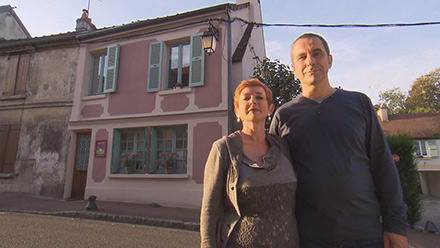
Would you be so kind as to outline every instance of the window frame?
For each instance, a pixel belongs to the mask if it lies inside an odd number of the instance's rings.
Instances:
[[[416,140],[414,141],[415,147],[415,154],[416,158],[425,158],[430,157],[429,148],[428,144],[426,140]],[[426,155],[423,154],[424,152],[422,148],[423,146],[426,153]]]
[[[147,93],[152,93],[172,89],[168,87],[169,82],[170,52],[170,47],[180,43],[184,43],[188,37],[172,41],[157,41],[149,43],[149,56],[147,88]],[[205,55],[201,42],[201,37],[203,33],[197,33],[189,36],[190,43],[190,56],[189,79],[188,87],[198,87],[204,85]],[[163,69],[166,65],[165,79],[162,78]],[[163,53],[164,45],[166,50],[165,54]]]
[[[189,87],[190,81],[189,75],[191,68],[191,43],[189,39],[188,40],[182,41],[178,43],[174,43],[166,44],[167,46],[167,57],[166,76],[165,89],[163,90],[168,90],[173,89],[175,84],[179,83],[183,86],[180,87]],[[171,78],[171,70],[172,48],[174,47],[178,47],[177,70],[177,77],[176,82],[170,82]],[[184,48],[184,47],[187,44],[189,49],[188,54],[188,77],[187,82],[183,83],[182,77],[183,75]]]
[[[108,93],[116,92],[117,81],[119,65],[120,47],[119,43],[115,45],[107,46],[106,51],[102,50],[96,51],[91,55],[91,62],[89,84],[89,89],[88,96],[100,95]],[[95,69],[98,65],[97,71],[97,75],[99,78],[97,84],[97,93],[93,92],[94,85]],[[99,58],[99,64],[95,65],[96,58],[100,57]]]
[[[107,53],[105,52],[100,52],[102,53],[93,54],[92,56],[90,73],[89,86],[89,91],[88,96],[99,95],[104,94],[104,86],[106,61]],[[99,63],[97,71],[97,75],[99,78],[97,84],[97,92],[92,92],[94,88],[94,84],[96,58],[98,58],[99,56]]]
[[[187,172],[188,133],[187,125],[174,125],[172,126],[159,126],[151,127],[129,128],[114,129],[111,169],[111,175],[121,174],[125,174],[125,170],[120,159],[121,155],[125,154],[124,151],[128,151],[127,149],[123,149],[123,135],[125,134],[145,132],[144,133],[143,147],[137,147],[139,141],[134,141],[132,152],[136,150],[138,155],[136,165],[134,170],[134,174],[166,174],[164,169],[157,167],[156,161],[159,153],[158,151],[159,133],[163,131],[172,131],[171,150],[165,152],[174,152],[182,154],[182,158],[178,157],[178,162],[181,166],[174,171],[173,175],[180,174],[186,174]],[[176,146],[178,139],[176,137],[178,130],[184,131],[184,135],[182,143],[185,147],[177,148]],[[140,152],[142,156],[138,156]]]

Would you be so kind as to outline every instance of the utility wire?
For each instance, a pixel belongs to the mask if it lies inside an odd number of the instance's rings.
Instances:
[[[440,25],[440,21],[434,22],[428,22],[406,23],[392,23],[370,24],[302,24],[276,23],[272,24],[268,23],[262,23],[248,22],[248,21],[238,17],[236,17],[231,21],[237,20],[247,24],[252,23],[255,25],[260,26],[275,26],[302,27],[313,27],[336,28],[366,28],[389,27],[404,27],[419,26]]]

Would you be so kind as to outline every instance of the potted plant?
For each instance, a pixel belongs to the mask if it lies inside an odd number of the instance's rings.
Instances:
[[[157,167],[160,168],[164,169],[165,173],[168,174],[172,173],[174,171],[177,161],[178,155],[177,153],[173,153],[167,152],[169,153],[163,153],[159,154],[160,159],[156,160]]]
[[[126,153],[128,154],[123,154],[121,157],[121,162],[122,162],[127,174],[132,173],[135,165],[136,159],[136,155],[134,154]]]
[[[183,88],[183,87],[182,83],[178,82],[177,82],[173,85],[173,89],[179,89]]]

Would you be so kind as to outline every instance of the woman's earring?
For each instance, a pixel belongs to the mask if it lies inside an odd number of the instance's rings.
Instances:
[[[268,119],[270,122],[271,118],[271,115],[269,113],[268,115]]]
[[[240,120],[240,117],[238,115],[237,117],[237,121],[239,124]]]

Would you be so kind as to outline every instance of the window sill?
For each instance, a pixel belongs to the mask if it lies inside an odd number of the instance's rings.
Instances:
[[[179,89],[174,89],[164,90],[159,92],[159,96],[171,95],[175,94],[179,94],[190,93],[192,92],[192,88],[188,87]]]
[[[91,100],[104,99],[106,98],[107,94],[98,94],[100,95],[96,95],[86,96],[82,98],[82,101],[87,101]]]
[[[432,160],[432,158],[430,157],[416,157],[416,160]]]
[[[13,173],[0,173],[0,179],[12,179],[13,177]]]
[[[27,97],[27,95],[25,94],[21,94],[23,95],[16,95],[6,96],[2,95],[0,98],[1,101],[6,100],[13,100],[26,99]]]
[[[190,177],[186,174],[111,174],[109,177],[109,179],[187,179]]]

